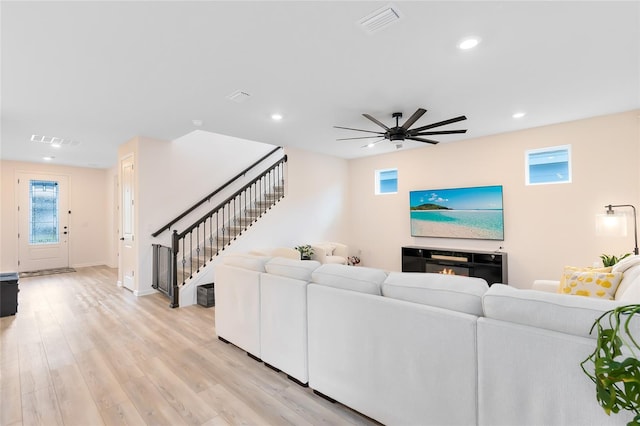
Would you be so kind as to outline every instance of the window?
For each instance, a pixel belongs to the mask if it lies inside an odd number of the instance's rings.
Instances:
[[[59,192],[58,183],[53,181],[31,180],[29,187],[30,204],[29,227],[29,244],[54,244],[59,242],[58,226],[59,220],[58,216]]]
[[[375,170],[375,195],[384,194],[393,194],[397,193],[398,185],[398,178],[397,169],[385,169],[381,170]]]
[[[545,148],[525,151],[526,175],[526,185],[552,184],[555,183],[571,183],[571,146],[568,145]]]

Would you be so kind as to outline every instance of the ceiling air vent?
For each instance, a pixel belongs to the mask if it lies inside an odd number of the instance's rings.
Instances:
[[[37,135],[33,134],[30,141],[40,143],[49,144],[48,145],[61,147],[62,146],[67,146],[74,147],[80,145],[80,142],[76,140],[67,139],[56,137],[47,136],[41,135]]]
[[[226,98],[232,101],[237,103],[241,103],[247,100],[250,96],[250,94],[240,90],[238,90],[226,96]]]
[[[399,20],[401,17],[400,11],[394,6],[388,5],[371,13],[358,21],[358,23],[363,29],[363,30],[369,34],[373,34],[385,28]]]

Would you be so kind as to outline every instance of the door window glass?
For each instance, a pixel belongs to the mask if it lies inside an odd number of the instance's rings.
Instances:
[[[56,181],[30,180],[29,189],[29,197],[30,201],[29,212],[29,240],[30,244],[54,244],[59,243],[59,187]]]

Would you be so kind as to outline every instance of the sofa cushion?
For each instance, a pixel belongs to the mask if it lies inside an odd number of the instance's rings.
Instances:
[[[529,290],[519,289],[500,284],[493,284],[483,296],[483,309],[486,317],[580,336],[595,338],[595,335],[590,335],[590,329],[595,320],[605,312],[616,307],[624,304],[623,302],[582,297],[573,297],[566,295]]]
[[[637,265],[625,270],[623,274],[623,278],[617,290],[615,297],[616,300],[623,300],[629,303],[640,303],[640,265]]]
[[[256,271],[261,272],[265,272],[265,265],[272,257],[266,256],[255,255],[243,253],[231,253],[223,256],[223,263],[227,265]]]
[[[634,255],[626,258],[613,265],[612,272],[624,272],[631,268],[635,266],[640,265],[640,255]]]
[[[382,292],[383,296],[452,310],[479,316],[483,315],[482,302],[482,295],[490,288],[484,279],[431,273],[425,273],[391,272],[382,286]]]
[[[383,271],[378,269],[363,267],[358,267],[336,264],[324,264],[312,272],[312,281],[317,284],[344,289],[377,295],[381,294],[380,287],[383,282],[387,278],[387,274]]]
[[[275,257],[267,262],[265,265],[266,272],[272,274],[287,277],[304,281],[311,281],[311,273],[321,265],[318,261],[308,260],[296,260],[279,257]]]
[[[563,294],[583,296],[613,300],[617,289],[622,279],[622,272],[602,272],[598,270],[592,270],[578,271],[570,269],[565,269],[559,288],[559,292]]]

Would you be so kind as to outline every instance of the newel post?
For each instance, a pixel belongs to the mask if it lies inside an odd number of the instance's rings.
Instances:
[[[177,259],[179,248],[179,237],[177,231],[178,230],[174,230],[172,236],[172,240],[171,261],[172,265],[171,272],[171,286],[172,286],[170,307],[175,308],[179,306],[179,290],[177,282]]]

